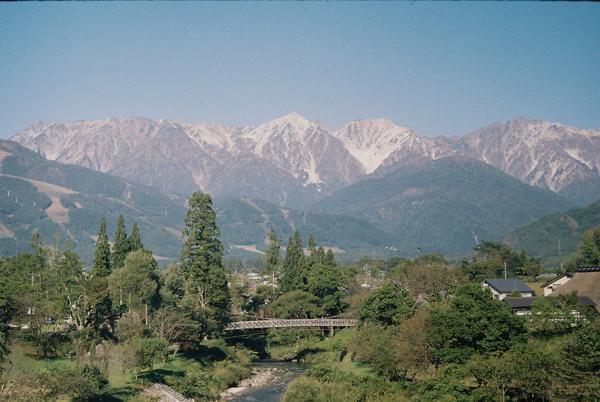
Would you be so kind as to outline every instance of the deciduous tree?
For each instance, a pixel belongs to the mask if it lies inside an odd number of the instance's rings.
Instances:
[[[432,309],[427,325],[428,341],[434,363],[464,363],[475,353],[479,352],[484,353],[507,350],[513,345],[523,340],[526,331],[524,323],[520,317],[515,316],[506,304],[492,298],[490,293],[473,284],[462,287],[447,305],[439,306]]]
[[[379,288],[373,291],[365,300],[359,313],[359,319],[363,322],[370,322],[385,326],[397,325],[411,316],[415,310],[415,301],[406,289],[401,289],[392,283],[386,282]]]

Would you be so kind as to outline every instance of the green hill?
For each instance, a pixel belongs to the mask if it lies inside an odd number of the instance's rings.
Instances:
[[[379,255],[390,253],[390,236],[367,222],[353,217],[343,216],[286,209],[260,200],[252,200],[245,198],[232,198],[216,200],[217,221],[222,233],[222,239],[230,256],[243,256],[255,250],[264,250],[266,246],[265,242],[268,231],[273,228],[284,245],[295,229],[299,230],[305,239],[309,234],[313,234],[321,245],[332,248],[335,252],[342,253],[342,257],[353,257],[375,253]]]
[[[391,169],[382,177],[365,180],[345,188],[315,205],[320,212],[353,216],[362,219],[391,234],[399,252],[405,255],[434,252],[452,255],[463,254],[474,247],[476,239],[494,240],[502,238],[517,227],[553,212],[563,211],[573,206],[571,202],[552,192],[525,184],[490,166],[470,159],[445,158],[437,160],[420,160]]]
[[[587,230],[600,224],[600,200],[585,207],[572,209],[565,212],[545,216],[510,233],[505,239],[506,243],[516,248],[524,249],[531,255],[541,258],[550,263],[560,261],[575,251],[583,233]]]

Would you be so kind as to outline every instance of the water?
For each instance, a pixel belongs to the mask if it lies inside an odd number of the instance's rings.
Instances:
[[[282,396],[288,383],[299,375],[303,374],[304,370],[299,364],[287,362],[276,362],[264,361],[253,364],[254,367],[261,368],[271,368],[275,369],[275,378],[268,385],[261,387],[250,387],[230,400],[237,402],[252,402],[256,401],[265,402],[278,402]]]

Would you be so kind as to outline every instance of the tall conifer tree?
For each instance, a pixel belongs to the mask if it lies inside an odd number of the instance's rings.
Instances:
[[[185,225],[183,232],[185,240],[181,254],[181,269],[185,277],[185,293],[182,301],[191,308],[196,318],[204,323],[208,332],[219,330],[225,324],[229,317],[230,297],[225,271],[222,262],[223,246],[219,239],[220,232],[216,222],[216,215],[212,207],[212,201],[210,195],[198,192],[192,195],[188,203],[188,209],[184,221]]]
[[[110,296],[107,277],[111,274],[111,257],[110,246],[108,240],[106,219],[102,218],[98,235],[94,257],[92,271],[92,277],[89,283],[87,293],[90,309],[87,319],[87,324],[95,328],[102,336],[109,337],[114,331],[115,315],[112,309],[112,301]]]
[[[283,264],[282,271],[281,290],[285,292],[292,290],[303,290],[305,287],[305,273],[306,263],[302,245],[302,239],[297,229],[290,238],[287,245],[285,258]]]
[[[130,251],[135,251],[143,248],[143,245],[141,241],[141,238],[137,222],[134,222],[132,228],[131,233],[129,237],[129,243]]]
[[[100,277],[106,277],[110,275],[111,271],[111,258],[110,247],[107,234],[106,218],[102,218],[100,225],[93,262],[92,275]]]
[[[123,215],[119,215],[117,220],[116,227],[113,244],[112,263],[112,268],[115,269],[122,267],[124,263],[125,259],[130,251],[131,250],[125,227]]]

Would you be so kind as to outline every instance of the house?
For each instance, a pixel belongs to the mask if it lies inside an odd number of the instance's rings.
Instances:
[[[554,289],[550,294],[551,296],[560,295],[568,295],[575,292],[578,296],[585,296],[592,300],[596,305],[597,310],[600,311],[600,267],[579,267],[564,284]]]
[[[512,310],[515,315],[527,315],[531,313],[531,309],[535,301],[539,299],[538,297],[506,297],[503,301],[510,306]],[[582,307],[595,308],[597,307],[595,302],[588,297],[584,296],[579,296],[577,299],[577,305]],[[580,314],[575,310],[571,313],[577,316]]]
[[[569,281],[572,277],[572,273],[565,273],[554,278],[547,282],[542,285],[544,292],[544,296],[549,296],[557,289]]]
[[[490,289],[494,299],[503,300],[507,297],[517,292],[522,297],[531,297],[534,295],[534,291],[528,286],[520,280],[515,278],[509,279],[486,279],[481,283],[482,289]]]

